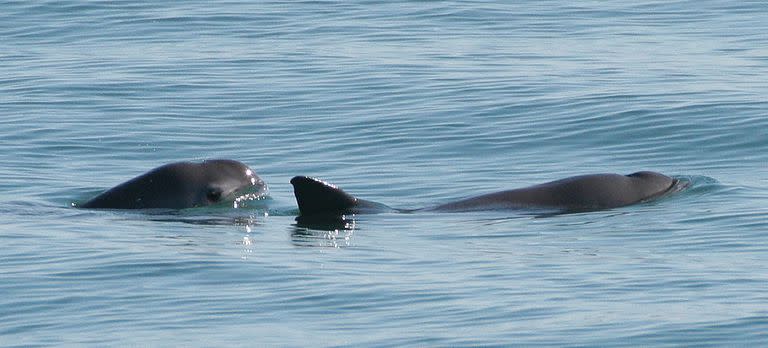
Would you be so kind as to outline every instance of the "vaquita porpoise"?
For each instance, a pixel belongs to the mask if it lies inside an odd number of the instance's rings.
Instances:
[[[248,166],[236,160],[216,159],[199,162],[180,162],[163,165],[114,187],[104,192],[79,206],[83,208],[124,209],[179,209],[208,206],[234,199],[242,194],[265,194],[267,187],[263,180]]]
[[[295,177],[291,180],[301,216],[377,213],[391,211],[411,212],[418,211],[458,212],[487,210],[554,209],[565,211],[585,211],[615,208],[652,200],[674,191],[681,189],[679,180],[659,173],[648,171],[641,171],[629,175],[611,174],[596,174],[576,176],[527,187],[485,194],[425,208],[412,210],[393,209],[383,204],[354,197],[335,186],[321,180],[304,176]]]

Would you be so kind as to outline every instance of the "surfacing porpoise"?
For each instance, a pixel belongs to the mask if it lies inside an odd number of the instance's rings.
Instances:
[[[394,209],[383,204],[354,197],[335,186],[321,180],[304,176],[297,176],[291,180],[301,216],[313,216],[374,213],[393,211],[405,212],[422,211],[457,212],[492,210],[551,209],[562,211],[585,211],[615,208],[652,200],[674,191],[681,189],[679,180],[659,173],[648,171],[641,171],[629,175],[611,174],[595,174],[576,176],[532,186],[481,195],[420,209],[410,210]]]
[[[257,174],[245,164],[234,160],[216,159],[199,162],[180,162],[163,165],[114,187],[78,206],[84,208],[123,209],[179,209],[208,206],[234,199],[240,195],[266,195],[267,186]]]

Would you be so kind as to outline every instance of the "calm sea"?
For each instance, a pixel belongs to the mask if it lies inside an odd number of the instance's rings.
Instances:
[[[421,346],[758,346],[768,344],[768,5],[759,1],[390,1],[386,2],[288,1],[2,1],[0,21],[0,347],[69,346],[303,346],[388,347]],[[356,216],[339,225],[298,225],[290,178],[295,175],[319,176],[359,196],[401,208],[416,208],[464,197],[587,173],[653,170],[691,180],[693,187],[657,202],[598,212],[545,216],[509,212],[388,214]],[[187,210],[165,215],[76,209],[71,205],[163,163],[229,157],[249,164],[270,184],[271,200],[265,206]]]

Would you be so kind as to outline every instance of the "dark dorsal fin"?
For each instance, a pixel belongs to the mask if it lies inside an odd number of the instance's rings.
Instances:
[[[352,196],[335,186],[318,179],[301,176],[296,176],[290,181],[294,188],[294,191],[301,215],[339,215],[352,212],[357,205],[358,199]]]

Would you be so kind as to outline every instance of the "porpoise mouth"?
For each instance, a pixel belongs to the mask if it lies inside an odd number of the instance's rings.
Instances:
[[[260,185],[255,185],[249,186],[243,190],[239,190],[234,192],[233,208],[242,208],[247,206],[249,202],[256,202],[263,201],[269,199],[269,190],[266,184],[260,181]]]
[[[669,188],[663,192],[664,195],[679,192],[686,189],[691,185],[691,181],[685,180],[685,181],[674,178],[673,177],[673,181]]]
[[[672,177],[672,182],[668,188],[644,200],[644,201],[648,201],[652,200],[675,193],[679,192],[684,190],[690,186],[690,181],[683,181]]]
[[[690,183],[682,181],[676,178],[672,178],[672,182],[669,187],[665,189],[647,197],[641,200],[640,202],[649,202],[674,193],[679,192],[688,187]]]

